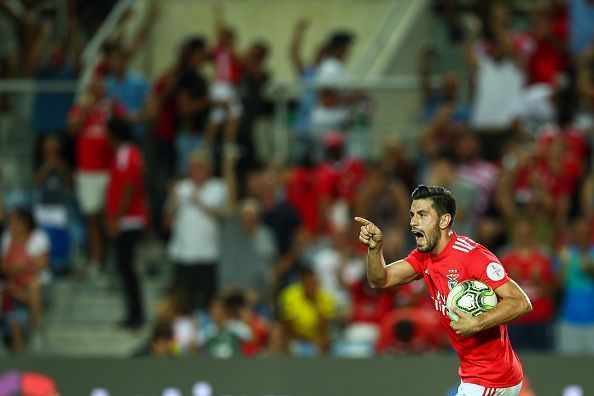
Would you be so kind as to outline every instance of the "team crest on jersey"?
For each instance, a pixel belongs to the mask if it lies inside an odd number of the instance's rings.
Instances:
[[[455,287],[458,283],[459,274],[457,273],[458,271],[454,269],[451,269],[447,271],[449,272],[446,276],[448,280],[448,287],[450,290]]]

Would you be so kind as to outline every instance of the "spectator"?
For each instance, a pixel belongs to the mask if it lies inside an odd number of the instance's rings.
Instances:
[[[69,33],[67,41],[59,40],[49,40],[53,30],[50,24],[44,24],[42,31],[36,40],[33,51],[27,65],[28,74],[40,81],[70,81],[73,86],[79,75],[81,64],[82,45],[75,31],[77,25],[75,20],[68,24]],[[32,120],[33,128],[39,141],[47,134],[66,135],[68,112],[74,101],[74,88],[70,91],[40,93],[35,96]],[[48,58],[42,61],[42,54],[47,46]],[[73,159],[70,152],[65,152],[70,163]]]
[[[395,139],[385,143],[382,159],[382,166],[389,176],[401,182],[408,191],[412,191],[416,185],[416,179],[415,170],[412,163],[413,159],[409,157],[406,146],[400,140]]]
[[[135,264],[138,244],[148,223],[148,211],[145,194],[144,180],[145,176],[145,168],[144,159],[139,149],[133,142],[131,126],[122,119],[112,118],[108,124],[108,130],[115,153],[110,169],[109,180],[106,195],[106,213],[108,236],[114,240],[116,255],[116,262],[126,303],[126,317],[120,324],[124,327],[132,330],[140,328],[144,323],[143,299],[139,280],[134,268]]]
[[[331,295],[336,307],[336,315],[339,317],[347,317],[349,313],[351,302],[346,280],[353,277],[352,273],[358,273],[362,263],[361,258],[355,254],[355,247],[352,242],[352,235],[349,229],[337,229],[330,233],[327,238],[321,239],[320,242],[312,246],[308,250],[308,257],[316,276],[319,280],[322,289]]]
[[[257,199],[261,206],[263,223],[273,231],[278,259],[274,267],[273,289],[273,295],[276,296],[279,290],[295,280],[297,272],[302,263],[301,257],[305,247],[310,238],[303,225],[297,211],[283,197],[278,174],[276,169],[265,168],[252,171],[248,177],[248,195]]]
[[[453,119],[454,106],[451,104],[444,104],[437,111],[432,119],[426,126],[420,139],[420,149],[424,160],[421,164],[421,168],[418,172],[422,176],[426,169],[426,161],[435,158],[439,152],[446,151],[450,151],[454,150],[459,137],[465,130],[465,125],[455,122]]]
[[[171,326],[167,323],[162,322],[158,322],[154,327],[151,335],[150,342],[150,357],[169,357],[173,356],[174,345],[173,332]]]
[[[267,342],[265,349],[262,354],[265,357],[287,356],[290,352],[289,344],[289,340],[286,328],[284,324],[280,322],[275,322],[270,325]]]
[[[102,214],[104,207],[105,193],[109,177],[108,172],[112,154],[106,127],[107,122],[112,116],[125,117],[125,109],[117,102],[106,95],[104,83],[101,78],[96,77],[90,82],[89,86],[78,103],[73,106],[69,113],[68,120],[68,131],[75,140],[76,144],[76,163],[75,186],[78,203],[82,212],[86,218],[88,245],[88,268],[90,275],[94,276],[99,273],[103,259]]]
[[[3,37],[0,47],[0,78],[11,78],[16,75],[19,62],[19,41],[16,23],[15,24],[14,16],[6,2],[0,3],[0,37]],[[9,109],[10,103],[7,95],[3,93],[0,96],[0,114]]]
[[[208,83],[199,70],[207,59],[207,42],[201,37],[195,37],[186,42],[181,50],[180,63],[175,91],[175,96],[177,119],[177,130],[175,143],[177,162],[177,171],[179,175],[185,174],[187,170],[188,160],[192,152],[200,148],[203,142],[208,120],[208,116],[211,102],[208,96]],[[174,75],[168,78],[175,78]]]
[[[200,347],[210,356],[218,358],[230,358],[242,354],[241,346],[245,342],[249,342],[253,337],[251,329],[241,318],[242,310],[246,309],[246,304],[245,297],[240,293],[232,293],[226,296],[214,298],[210,304],[210,315],[212,322],[211,326],[201,333],[199,340]]]
[[[167,290],[166,296],[156,305],[156,315],[159,323],[167,324],[172,334],[170,342],[170,353],[180,356],[196,353],[198,346],[198,338],[199,330],[198,321],[193,312],[194,307],[187,289],[179,288],[174,284]]]
[[[447,188],[456,198],[456,213],[455,224],[456,232],[473,237],[475,234],[475,227],[478,216],[476,205],[479,195],[478,187],[470,181],[464,178],[459,174],[456,161],[452,153],[448,152],[444,152],[439,154],[430,164],[430,169],[428,177],[428,185],[438,185]]]
[[[343,130],[346,126],[349,114],[346,105],[352,101],[357,95],[347,95],[341,94],[336,87],[347,79],[345,63],[354,39],[353,33],[345,31],[338,31],[333,34],[329,40],[325,56],[320,63],[316,75],[316,82],[319,87],[317,105],[312,109],[310,120],[311,132],[316,136],[322,136],[327,132],[333,130]]]
[[[148,94],[148,83],[145,78],[139,73],[133,72],[129,70],[127,55],[122,47],[112,46],[109,51],[106,58],[109,71],[105,77],[105,86],[107,94],[116,100],[124,106],[128,113],[128,119],[135,124],[133,130],[135,141],[142,145],[144,140],[144,128],[141,124],[145,119],[144,111]]]
[[[381,328],[380,335],[376,347],[379,354],[415,354],[433,352],[445,349],[447,342],[443,335],[437,334],[434,330],[438,323],[437,318],[431,309],[415,308],[400,308],[394,310],[389,314],[383,318]]]
[[[594,75],[593,71],[594,67],[594,43],[582,52],[577,58],[577,87],[580,103],[584,104],[584,109],[589,109],[594,110]]]
[[[221,269],[221,283],[225,286],[233,285],[245,287],[257,296],[258,303],[269,305],[271,297],[273,267],[277,256],[275,240],[273,232],[267,225],[263,224],[261,203],[253,198],[247,198],[238,203],[238,195],[235,171],[235,161],[231,156],[227,155],[224,160],[223,171],[226,181],[228,195],[227,218],[222,228]],[[232,249],[226,249],[225,246],[232,246]]]
[[[594,3],[590,0],[569,0],[569,25],[570,29],[569,36],[569,46],[572,54],[577,56],[594,43]]]
[[[571,241],[560,249],[560,257],[562,266],[559,273],[559,282],[564,292],[560,310],[559,337],[557,341],[558,351],[565,354],[594,354],[594,307],[592,303],[594,296],[594,250],[590,242],[591,230],[591,222],[583,218],[574,221],[571,225]]]
[[[56,136],[50,135],[44,139],[42,150],[43,154],[43,161],[35,176],[35,180],[38,198],[35,207],[35,217],[37,222],[48,234],[52,246],[50,260],[51,269],[55,272],[63,272],[69,269],[70,261],[70,238],[69,229],[71,198],[73,183],[72,172],[62,155],[62,140]]]
[[[520,286],[526,293],[532,302],[533,310],[528,314],[510,324],[509,329],[510,338],[518,350],[550,350],[552,346],[552,324],[554,312],[553,298],[555,293],[555,286],[551,256],[535,242],[533,225],[528,218],[520,218],[513,227],[513,244],[510,250],[502,256],[502,262],[507,272]]]
[[[455,149],[458,163],[457,169],[461,177],[470,181],[477,186],[479,195],[475,204],[477,214],[481,217],[487,213],[496,187],[499,170],[495,165],[483,159],[481,155],[481,148],[477,137],[469,131],[463,131],[458,137]]]
[[[241,96],[242,106],[244,110],[238,128],[237,143],[239,147],[241,155],[237,170],[241,173],[241,176],[245,175],[245,171],[254,167],[257,161],[256,154],[256,150],[258,141],[256,136],[258,123],[262,116],[271,111],[271,106],[265,97],[265,90],[271,79],[271,73],[268,69],[266,63],[269,55],[270,49],[267,43],[261,40],[252,42],[241,58],[242,73],[242,77],[238,87]]]
[[[153,326],[149,339],[147,343],[143,345],[134,353],[133,357],[171,357],[175,356],[175,346],[173,338],[173,332],[169,322],[159,321]]]
[[[367,166],[368,170],[366,176],[358,188],[355,199],[353,212],[363,216],[384,229],[393,228],[404,230],[408,228],[410,203],[409,193],[404,185],[400,180],[394,179],[390,179],[381,166],[375,165]]]
[[[220,279],[221,243],[220,234],[228,197],[228,193],[224,181],[212,176],[212,168],[211,157],[207,152],[201,151],[193,154],[189,159],[187,177],[177,182],[171,191],[166,203],[165,224],[167,229],[171,229],[171,237],[168,250],[170,259],[175,263],[174,283],[190,292],[193,306],[206,310],[218,291]]]
[[[147,5],[148,9],[136,29],[130,29],[129,24],[134,11],[132,4],[122,13],[120,18],[115,25],[115,28],[110,32],[110,36],[106,38],[103,47],[101,48],[102,56],[98,63],[95,65],[94,74],[104,77],[114,72],[111,67],[108,57],[113,48],[121,49],[124,56],[124,62],[129,63],[133,60],[139,50],[146,42],[151,29],[157,21],[160,13],[159,5],[155,2],[152,2]],[[87,11],[96,18],[99,13],[88,6]],[[135,31],[133,36],[127,40],[125,33],[131,31]],[[107,11],[108,12],[113,7],[109,7]]]
[[[501,5],[491,5],[489,25],[485,26],[493,33],[493,39],[484,42],[484,49],[477,48],[478,25],[473,25],[468,39],[465,45],[465,57],[468,64],[476,75],[476,85],[472,109],[471,122],[472,127],[477,129],[483,146],[483,153],[488,160],[498,160],[501,156],[503,143],[513,135],[513,127],[521,112],[522,89],[524,81],[524,75],[519,65],[510,37],[507,24],[507,10]],[[499,111],[492,111],[495,107]]]
[[[554,208],[556,204],[543,182],[543,175],[536,167],[536,151],[533,145],[525,145],[516,144],[510,145],[503,159],[503,163],[495,195],[495,206],[502,219],[510,224],[521,216],[528,216],[535,225],[536,240],[540,243],[551,246],[554,239],[555,228],[554,223]]]
[[[431,78],[431,67],[432,59],[435,55],[435,50],[427,45],[421,48],[419,60],[419,68],[421,87],[421,92],[423,96],[423,120],[426,121],[432,120],[442,106],[449,105],[453,107],[451,115],[451,120],[458,123],[464,123],[468,121],[469,115],[469,111],[468,106],[460,101],[458,91],[458,80],[455,74],[451,73],[444,73],[441,77],[441,85],[438,90],[433,88]]]
[[[580,206],[581,212],[585,219],[590,221],[592,225],[592,230],[591,243],[594,244],[594,163],[592,163],[590,172],[585,176],[582,188],[580,194]]]
[[[279,296],[280,317],[286,325],[297,353],[308,355],[328,352],[330,344],[330,322],[335,316],[335,306],[331,295],[319,286],[319,281],[312,269],[305,267],[300,271],[300,281],[284,289]]]
[[[11,348],[14,353],[21,353],[23,350],[27,325],[30,324],[32,346],[33,350],[38,350],[43,347],[44,342],[42,332],[43,308],[43,287],[49,282],[49,277],[45,271],[48,265],[48,258],[50,251],[50,243],[46,234],[36,228],[32,214],[28,210],[16,209],[10,212],[8,228],[2,238],[2,272],[4,279],[4,283],[2,292],[6,301],[3,305],[3,309],[9,308],[2,315],[8,322],[10,332]]]
[[[365,175],[365,167],[362,161],[356,158],[348,156],[344,135],[339,132],[334,131],[327,134],[323,140],[324,157],[322,162],[318,165],[318,181],[320,186],[321,202],[320,201],[322,215],[327,217],[326,229],[330,229],[333,227],[343,227],[351,223],[348,213],[348,208],[353,204],[357,190],[360,187]]]
[[[318,235],[324,232],[324,228],[326,224],[321,204],[321,195],[322,187],[319,180],[318,164],[314,163],[312,152],[304,152],[298,163],[289,170],[287,178],[286,191],[286,198],[288,203],[295,208],[304,226],[311,235]]]
[[[207,116],[206,87],[206,80],[199,74],[197,78],[194,71],[206,58],[206,45],[203,38],[198,37],[186,40],[180,48],[176,64],[171,67],[158,77],[147,100],[147,118],[154,119],[153,133],[154,155],[154,161],[148,164],[150,174],[155,175],[148,180],[152,207],[152,217],[156,219],[163,218],[162,207],[161,203],[166,200],[168,187],[178,170],[186,168],[187,157],[191,151],[176,152],[176,148],[178,121],[182,122],[180,132],[188,135],[183,136],[179,146],[181,151],[192,135],[189,131],[198,128],[193,134],[200,135],[203,131]],[[179,97],[180,105],[189,115],[178,117],[177,110],[178,91],[182,91]],[[192,86],[180,86],[182,80],[186,83],[192,82]],[[177,159],[183,153],[184,159]],[[199,145],[199,141],[189,146]]]
[[[225,24],[222,7],[219,2],[214,8],[214,17],[217,41],[212,53],[214,64],[214,82],[210,94],[210,98],[213,103],[206,132],[205,144],[211,148],[219,128],[223,127],[223,142],[228,143],[235,143],[240,119],[243,113],[242,105],[237,91],[237,87],[242,78],[241,61],[235,51],[236,34],[234,30]]]
[[[303,57],[302,50],[303,42],[303,38],[309,26],[309,21],[305,18],[300,18],[294,28],[290,46],[290,59],[296,75],[303,83],[310,84],[316,81],[316,76],[319,64],[327,56],[327,44],[324,43],[319,46],[311,62],[306,62]],[[315,89],[308,87],[302,91],[299,101],[296,118],[295,129],[299,134],[306,134],[310,132],[310,115],[317,101],[317,94]]]

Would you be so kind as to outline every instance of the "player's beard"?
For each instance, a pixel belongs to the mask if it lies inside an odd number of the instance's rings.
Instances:
[[[426,242],[425,247],[417,246],[419,251],[424,253],[433,251],[434,249],[438,244],[439,243],[441,234],[440,233],[439,227],[435,227],[434,229],[429,231],[429,232],[424,233],[424,238]]]

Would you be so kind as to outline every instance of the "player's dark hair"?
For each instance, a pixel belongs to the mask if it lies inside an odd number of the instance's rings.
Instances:
[[[450,226],[452,225],[456,214],[456,203],[455,199],[450,191],[440,186],[428,186],[420,184],[412,193],[412,200],[429,199],[432,201],[432,205],[439,217],[445,214],[450,214],[451,218]]]

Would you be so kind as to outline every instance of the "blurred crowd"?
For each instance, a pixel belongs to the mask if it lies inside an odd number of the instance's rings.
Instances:
[[[2,331],[13,352],[22,351],[27,340],[33,344],[43,343],[43,311],[50,301],[51,275],[79,277],[72,252],[77,243],[85,249],[84,276],[91,279],[105,273],[107,250],[111,248],[126,307],[121,326],[134,331],[150,325],[152,334],[139,355],[167,356],[208,355],[216,357],[331,354],[337,356],[426,353],[447,350],[447,339],[436,329],[438,318],[422,282],[390,290],[371,289],[366,281],[365,256],[352,215],[368,218],[383,229],[386,262],[402,258],[415,246],[408,232],[410,193],[418,183],[446,186],[455,195],[458,205],[454,228],[497,253],[509,274],[531,297],[534,310],[509,326],[515,349],[594,354],[594,168],[592,162],[592,116],[594,108],[594,2],[587,0],[532,1],[527,9],[511,1],[434,1],[436,14],[461,56],[457,63],[467,74],[444,71],[436,85],[431,82],[439,49],[423,45],[419,52],[419,88],[422,95],[422,132],[411,149],[398,138],[399,130],[384,142],[379,158],[355,157],[347,133],[353,126],[353,113],[369,107],[371,95],[338,87],[350,77],[345,66],[356,37],[348,30],[331,31],[309,60],[302,52],[309,21],[299,20],[285,49],[295,68],[295,78],[307,85],[291,108],[292,151],[289,163],[277,163],[258,155],[257,122],[271,115],[272,107],[265,93],[273,75],[266,62],[270,47],[261,39],[237,49],[237,31],[225,20],[222,6],[214,8],[215,37],[190,36],[179,46],[177,59],[153,82],[128,66],[159,17],[158,9],[149,9],[136,35],[126,40],[119,30],[103,46],[102,55],[82,96],[43,93],[35,97],[33,124],[38,141],[33,205],[0,209],[2,233]],[[78,79],[83,33],[61,35],[31,7],[44,1],[0,1],[0,30],[19,32],[0,52],[2,77],[22,75],[40,79]],[[148,239],[163,241],[173,277],[157,307],[146,307],[135,264],[139,246]],[[85,14],[80,6],[69,11],[69,28],[78,31]],[[3,98],[3,111],[10,111],[10,97]],[[18,2],[23,13],[12,13]]]

